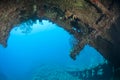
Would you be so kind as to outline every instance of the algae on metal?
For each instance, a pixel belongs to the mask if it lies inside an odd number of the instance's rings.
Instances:
[[[114,54],[113,55],[114,51],[110,54],[109,52],[115,48],[117,46],[113,44],[115,44],[119,43],[120,41],[116,42],[113,38],[110,31],[112,24],[114,24],[117,20],[120,15],[120,7],[117,2],[117,0],[105,0],[107,1],[99,0],[10,0],[1,0],[0,3],[0,43],[4,46],[6,47],[7,45],[7,38],[8,40],[10,30],[15,26],[30,20],[34,22],[37,19],[48,19],[53,22],[57,24],[63,28],[71,34],[78,40],[78,44],[75,45],[72,50],[70,54],[71,58],[76,59],[76,57],[80,52],[83,47],[87,44],[89,44],[97,49],[103,56],[114,64],[120,66],[120,57],[119,52]],[[72,29],[74,28],[78,29],[76,30]],[[112,44],[115,47],[111,47]],[[105,45],[100,45],[103,43]],[[118,55],[116,58],[115,55]],[[110,44],[110,48],[109,46]]]

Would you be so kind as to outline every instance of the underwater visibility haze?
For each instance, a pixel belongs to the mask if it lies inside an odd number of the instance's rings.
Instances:
[[[0,45],[0,80],[81,80],[79,77],[69,74],[68,71],[78,71],[86,69],[89,69],[98,65],[104,63],[105,59],[101,56],[99,52],[89,45],[86,45],[82,51],[80,53],[76,60],[72,60],[69,55],[70,51],[72,48],[72,42],[70,41],[75,41],[74,36],[70,34],[66,31],[57,25],[47,20],[42,20],[42,22],[41,22],[38,20],[35,21],[37,22],[33,24],[28,32],[27,32],[23,29],[25,25],[22,24],[12,29],[8,40],[8,46],[5,48]]]

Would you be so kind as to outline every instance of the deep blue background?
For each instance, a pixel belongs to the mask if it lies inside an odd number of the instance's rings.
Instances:
[[[71,39],[73,39],[73,36],[71,35],[63,29],[52,23],[46,20],[43,20],[42,23],[37,20],[35,24],[32,27],[31,25],[32,31],[29,33],[23,33],[21,29],[18,27],[15,28],[11,30],[10,36],[8,40],[8,46],[7,48],[3,48],[0,44],[0,73],[5,75],[7,78],[7,80],[22,80],[31,75],[34,70],[41,65],[61,65],[65,67],[71,67],[74,69],[82,69],[92,67],[97,65],[100,63],[104,62],[104,60],[102,56],[93,48],[88,45],[86,45],[84,49],[81,52],[79,56],[77,56],[77,60],[75,61],[72,60],[69,55],[70,49],[72,48]],[[22,24],[19,26],[23,26]]]

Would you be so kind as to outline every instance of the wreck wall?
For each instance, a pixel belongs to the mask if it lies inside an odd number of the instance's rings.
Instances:
[[[103,38],[99,36],[95,41],[94,39],[94,44],[90,44],[93,46],[108,60],[112,63],[117,67],[120,67],[120,17],[115,21],[116,22],[112,24],[110,29],[108,31],[109,36],[111,37],[111,41],[106,40],[108,39],[103,39]]]
[[[75,38],[79,40],[78,44],[76,45],[71,53],[71,58],[75,59],[75,58],[80,52],[86,44],[89,44],[96,48],[102,55],[112,63],[115,65],[120,67],[120,36],[119,38],[120,30],[120,18],[117,17],[120,16],[120,9],[119,0],[105,0],[107,1],[99,0],[11,0],[13,1],[7,0],[0,0],[0,42],[5,48],[7,45],[7,38],[8,40],[10,30],[14,27],[13,26],[20,24],[30,19],[34,20],[33,21],[39,18],[40,19],[46,18],[58,24],[59,25],[71,34],[75,36]],[[73,28],[75,28],[78,30],[73,30]],[[81,32],[77,31],[80,30]]]

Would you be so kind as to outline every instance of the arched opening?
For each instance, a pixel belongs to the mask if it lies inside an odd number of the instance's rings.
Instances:
[[[85,46],[78,57],[75,61],[70,58],[69,55],[71,48],[72,44],[70,42],[71,38],[72,40],[75,38],[66,31],[57,25],[47,20],[42,20],[42,22],[41,22],[38,20],[36,20],[34,24],[32,26],[28,26],[26,22],[22,24],[18,27],[16,27],[11,31],[10,36],[8,40],[8,44],[7,48],[2,48],[4,47],[0,46],[0,70],[7,76],[7,80],[34,80],[38,79],[39,80],[43,80],[47,79],[52,80],[56,79],[63,80],[79,80],[80,78],[78,75],[74,76],[69,72],[74,71],[80,71],[93,68],[99,65],[100,64],[104,64],[106,60],[92,47],[88,45]]]

